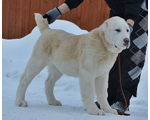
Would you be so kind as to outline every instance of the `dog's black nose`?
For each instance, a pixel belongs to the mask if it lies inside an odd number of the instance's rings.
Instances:
[[[127,45],[129,43],[129,39],[127,38],[125,38],[124,41]]]
[[[126,38],[124,40],[124,45],[127,46],[128,46],[129,42],[129,40],[130,39]]]

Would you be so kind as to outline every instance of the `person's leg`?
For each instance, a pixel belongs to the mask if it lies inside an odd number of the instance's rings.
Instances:
[[[130,99],[132,96],[132,95],[136,97],[138,84],[140,80],[140,76],[142,71],[143,65],[144,67],[145,58],[147,43],[148,35],[147,37],[148,31],[148,12],[141,9],[141,14],[140,12],[139,18],[136,22],[134,26],[134,29],[131,35],[131,45],[129,49],[125,50],[121,53],[121,69],[122,77],[121,75],[122,80],[122,84],[125,95],[127,99],[128,105],[130,104]],[[125,105],[124,100],[120,89],[119,76],[118,65],[118,61],[117,59],[113,67],[110,72],[109,76],[108,91],[108,101],[110,105],[114,104],[118,101],[122,103],[117,105],[121,106],[121,108],[125,107]],[[112,12],[114,11],[110,11],[110,17],[112,17],[116,15]],[[98,103],[96,101],[96,103],[98,107]]]
[[[139,18],[135,24],[131,36],[131,45],[129,49],[125,50],[121,53],[121,72],[122,86],[126,96],[128,104],[130,104],[130,99],[132,95],[136,97],[138,84],[140,80],[140,76],[142,71],[143,66],[144,66],[146,50],[147,43],[148,23],[148,12],[141,9],[141,14],[140,12]],[[118,62],[117,60],[115,64],[113,67],[110,72],[109,78],[108,93],[108,101],[110,105],[118,101],[120,102],[124,102],[120,89],[119,79],[118,66]]]

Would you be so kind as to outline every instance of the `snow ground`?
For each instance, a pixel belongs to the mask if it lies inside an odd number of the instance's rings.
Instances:
[[[81,100],[81,98],[78,78],[70,77],[63,75],[60,79],[56,84],[55,88],[54,93],[57,99],[60,100],[63,106],[48,106],[44,90],[44,83],[47,76],[47,70],[46,68],[37,75],[31,83],[28,88],[26,94],[26,99],[28,103],[28,107],[16,107],[15,102],[16,93],[20,78],[31,55],[33,47],[35,43],[40,35],[40,32],[36,26],[31,33],[23,38],[19,39],[8,40],[4,39],[2,41],[2,116],[3,120],[121,120],[148,120],[148,58],[146,55],[146,61],[145,66],[143,70],[140,83],[138,89],[138,93],[137,98],[132,98],[129,113],[132,115],[128,116],[122,116],[110,114],[106,114],[105,116],[99,116],[89,115],[85,109]],[[81,29],[73,23],[66,21],[62,20],[58,20],[49,26],[50,28],[61,29],[74,34],[84,34],[88,32]]]

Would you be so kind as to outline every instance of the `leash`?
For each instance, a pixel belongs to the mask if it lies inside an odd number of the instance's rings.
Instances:
[[[119,74],[119,78],[121,91],[125,102],[125,106],[126,105],[124,110],[122,111],[117,111],[119,115],[130,116],[130,114],[126,114],[125,111],[126,111],[128,106],[127,101],[125,95],[123,91],[121,79],[121,62],[120,53],[118,56],[118,62]]]

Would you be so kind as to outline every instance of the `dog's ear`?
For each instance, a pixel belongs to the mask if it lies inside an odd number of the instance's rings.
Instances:
[[[102,25],[102,30],[105,31],[108,27],[108,21],[105,21]]]

